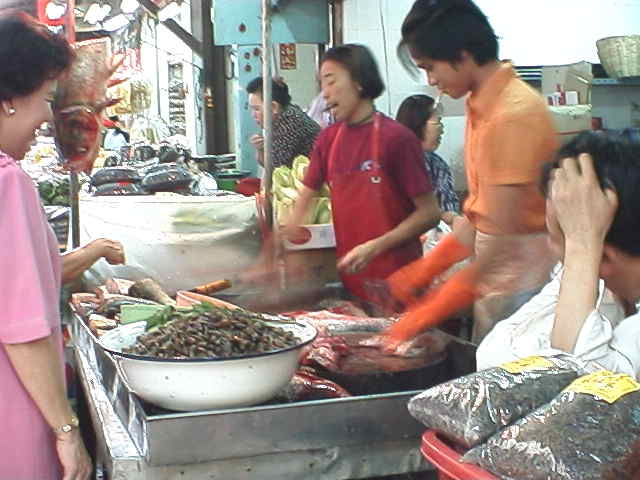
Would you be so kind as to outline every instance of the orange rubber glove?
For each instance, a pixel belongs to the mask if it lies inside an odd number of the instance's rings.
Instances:
[[[388,345],[396,345],[414,337],[423,331],[436,326],[456,312],[473,303],[477,296],[477,286],[478,269],[476,264],[471,264],[451,277],[447,282],[434,292],[428,294],[403,315],[399,321],[387,329],[385,334]]]
[[[436,276],[444,272],[454,264],[471,256],[472,250],[460,242],[453,233],[443,238],[429,254],[405,266],[392,274],[387,279],[391,293],[396,299],[410,306],[418,300],[419,290],[429,285]]]

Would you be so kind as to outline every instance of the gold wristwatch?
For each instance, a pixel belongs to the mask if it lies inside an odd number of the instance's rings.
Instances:
[[[75,429],[79,428],[79,420],[76,415],[72,415],[69,423],[60,426],[56,428],[54,428],[54,432],[57,433],[68,433],[74,429],[75,427]]]

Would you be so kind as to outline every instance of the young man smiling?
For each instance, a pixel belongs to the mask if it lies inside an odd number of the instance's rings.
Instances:
[[[411,308],[387,334],[391,349],[400,342],[437,323],[475,301],[473,340],[478,343],[496,322],[506,317],[535,294],[546,282],[554,261],[546,240],[544,217],[545,201],[537,189],[540,166],[551,158],[557,147],[557,141],[550,114],[541,96],[519,78],[512,65],[498,60],[498,40],[486,17],[471,0],[417,0],[404,21],[399,52],[405,62],[412,62],[426,73],[429,84],[454,99],[466,97],[465,165],[469,194],[464,205],[464,221],[427,256],[393,274],[388,280],[392,294]],[[438,290],[420,299],[421,289],[429,285],[433,278],[455,263],[474,254],[475,261],[454,276]]]

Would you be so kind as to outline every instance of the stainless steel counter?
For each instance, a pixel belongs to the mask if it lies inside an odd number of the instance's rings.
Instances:
[[[285,404],[267,405],[242,409],[180,413],[163,411],[142,403],[124,384],[110,356],[101,349],[82,320],[77,317],[72,321],[77,368],[96,434],[98,478],[139,480],[244,479],[274,480],[301,479],[358,479],[428,470],[432,467],[424,461],[419,451],[420,436],[424,428],[409,415],[406,406],[408,399],[418,392],[407,392]]]

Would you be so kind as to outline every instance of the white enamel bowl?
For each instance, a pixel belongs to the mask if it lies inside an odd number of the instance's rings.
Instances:
[[[301,349],[315,339],[317,332],[313,326],[297,323],[266,322],[271,325],[291,332],[300,339],[300,343],[292,347],[265,353],[226,358],[180,359],[164,359],[124,353],[121,349],[133,345],[140,334],[144,333],[146,322],[137,322],[121,326],[100,337],[101,346],[112,355],[120,373],[130,389],[147,402],[170,410],[187,411],[231,408],[255,405],[271,399],[288,384],[298,367]]]

